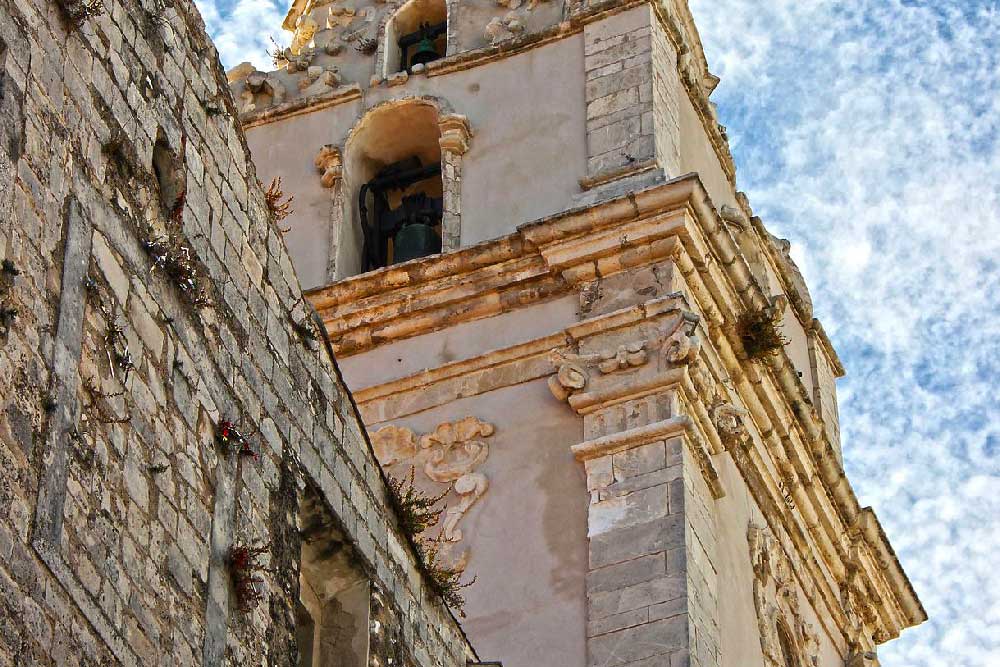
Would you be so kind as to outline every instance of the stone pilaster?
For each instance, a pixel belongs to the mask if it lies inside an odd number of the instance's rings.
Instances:
[[[645,5],[584,27],[586,81],[588,172],[584,185],[594,185],[659,166],[671,177],[679,173],[679,95],[683,92],[678,73],[676,51],[652,11]]]
[[[456,114],[443,115],[439,120],[443,195],[442,240],[442,251],[457,250],[461,245],[461,176],[463,155],[468,151],[472,133],[467,117]]]
[[[648,319],[624,330],[595,331],[577,342],[580,353],[556,355],[557,373],[549,383],[555,395],[568,403],[583,419],[584,441],[572,447],[575,456],[585,467],[590,498],[588,517],[589,561],[587,580],[588,609],[587,640],[589,665],[633,667],[719,665],[716,581],[714,562],[716,531],[711,504],[721,491],[708,488],[705,468],[711,466],[689,404],[695,399],[687,367],[698,358],[697,317],[666,301],[647,303]]]
[[[342,237],[344,232],[343,227],[345,218],[345,197],[343,181],[343,167],[341,151],[338,147],[331,145],[326,145],[321,148],[314,161],[317,170],[321,173],[321,182],[324,187],[331,189],[331,202],[328,232],[328,246],[327,279],[329,283],[337,279],[336,266],[336,260]]]

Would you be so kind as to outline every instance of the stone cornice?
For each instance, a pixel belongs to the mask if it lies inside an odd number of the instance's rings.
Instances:
[[[882,641],[896,636],[902,628],[921,622],[926,616],[881,531],[869,528],[875,516],[860,508],[802,382],[784,352],[762,366],[744,359],[732,325],[741,309],[768,303],[725,224],[721,221],[697,176],[691,175],[593,207],[574,210],[521,227],[516,234],[454,253],[423,259],[359,276],[310,293],[342,355],[356,353],[373,346],[497,314],[569,292],[577,284],[673,256],[703,317],[699,327],[709,342],[702,350],[717,382],[731,381],[733,398],[745,407],[754,438],[746,455],[733,457],[776,534],[785,534],[804,561],[820,601],[832,610],[840,607],[842,594],[830,586],[846,586],[854,571],[864,581],[854,587],[876,594],[867,626]],[[381,387],[356,392],[366,418],[393,417],[368,413],[379,397],[401,392],[416,396],[418,386],[439,383],[481,373],[488,387],[510,380],[508,368],[521,356],[531,358],[523,377],[532,380],[554,372],[544,353],[561,335],[568,346],[588,327],[603,329],[625,326],[648,314],[649,303],[576,324],[578,330],[491,354],[479,360],[465,360]],[[686,406],[708,451],[723,451],[706,408],[713,400],[684,378]],[[864,539],[852,543],[843,536],[862,524]],[[832,613],[845,634],[849,624],[843,612]],[[585,394],[571,397],[584,410]],[[470,395],[466,383],[456,396]],[[785,507],[791,497],[798,511]]]

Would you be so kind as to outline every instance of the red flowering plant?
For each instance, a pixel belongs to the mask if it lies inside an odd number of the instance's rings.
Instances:
[[[235,451],[238,455],[251,457],[256,461],[259,457],[258,453],[252,447],[249,441],[234,423],[228,420],[221,420],[217,426],[216,438],[220,445],[224,447],[226,451]]]
[[[260,557],[268,551],[269,546],[250,546],[237,544],[230,547],[227,560],[234,586],[234,590],[239,607],[241,611],[248,611],[257,605],[263,598],[265,583],[262,577],[256,574],[267,571],[259,561]]]

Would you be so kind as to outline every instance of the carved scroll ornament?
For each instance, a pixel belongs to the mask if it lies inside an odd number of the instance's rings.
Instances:
[[[751,523],[748,529],[748,539],[754,576],[753,591],[762,651],[765,659],[765,667],[787,667],[788,657],[802,667],[815,667],[818,659],[818,637],[811,624],[804,619],[801,611],[793,573],[793,567],[782,549],[764,528]],[[786,657],[786,650],[794,654]]]
[[[418,438],[411,429],[392,425],[386,426],[371,434],[372,445],[379,463],[384,467],[406,462],[422,469],[427,478],[435,483],[449,485],[448,493],[457,497],[457,503],[449,505],[445,511],[442,523],[441,538],[444,542],[456,543],[462,541],[463,535],[459,522],[489,488],[489,478],[477,470],[489,457],[489,446],[487,439],[496,431],[492,425],[471,416],[458,421],[441,423],[433,432]]]
[[[660,349],[665,361],[669,364],[687,364],[697,359],[701,344],[695,332],[699,319],[697,315],[685,312],[669,332],[661,332],[650,338],[618,345],[597,353],[577,354],[560,350],[551,350],[549,358],[556,372],[548,381],[549,389],[558,400],[565,401],[573,394],[584,389],[589,382],[592,368],[604,376],[641,367],[649,361],[651,352]]]

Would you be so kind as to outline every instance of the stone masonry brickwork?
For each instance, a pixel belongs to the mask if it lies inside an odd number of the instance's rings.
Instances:
[[[588,177],[595,178],[650,161],[655,157],[653,122],[652,56],[650,16],[649,10],[635,10],[584,27],[586,84]]]
[[[0,311],[0,665],[297,665],[292,614],[298,593],[298,507],[306,491],[319,497],[348,540],[355,558],[396,617],[395,638],[408,649],[407,664],[458,667],[473,655],[453,618],[428,591],[385,503],[385,486],[349,396],[315,332],[278,229],[271,223],[218,58],[193,3],[107,0],[89,17],[80,3],[0,0]],[[233,543],[268,545],[263,601],[247,612],[238,609],[225,556]],[[215,438],[220,420],[236,421],[258,456],[243,456],[221,449]],[[150,241],[172,243],[173,262],[161,261]]]

